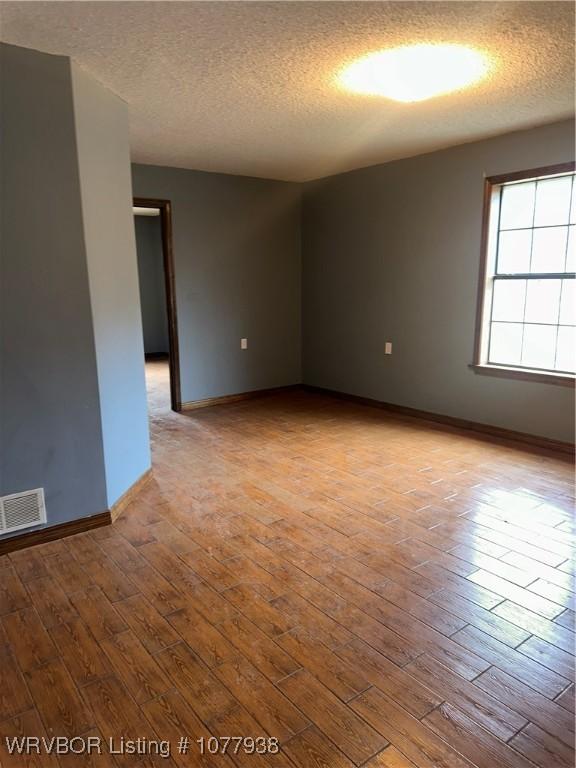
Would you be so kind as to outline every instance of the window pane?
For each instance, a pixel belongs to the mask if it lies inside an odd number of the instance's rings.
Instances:
[[[567,238],[567,227],[552,227],[554,228],[534,229],[531,269],[532,272],[563,272],[565,267],[565,262]]]
[[[569,226],[568,247],[567,254],[566,271],[569,272],[576,272],[576,226]]]
[[[522,352],[522,366],[546,369],[550,369],[554,367],[557,327],[545,325],[525,325]]]
[[[525,321],[531,323],[551,323],[555,324],[558,322],[560,298],[560,289],[561,281],[554,279],[545,279],[543,280],[529,280],[527,288],[526,301]]]
[[[565,325],[576,325],[576,287],[574,279],[567,279],[562,281],[561,303],[560,310],[560,324]]]
[[[502,185],[494,202],[499,203],[497,238],[490,238],[490,249],[497,245],[497,253],[490,251],[488,268],[496,271],[487,273],[487,289],[491,291],[491,299],[486,308],[486,320],[489,324],[488,362],[500,365],[519,366],[541,370],[574,371],[576,352],[576,280],[563,275],[576,273],[576,174],[536,179]],[[532,278],[524,277],[529,272]]]
[[[505,323],[493,322],[491,325],[489,358],[489,362],[514,366],[519,364],[520,360],[522,343],[522,324],[518,323]]]
[[[558,336],[556,356],[556,369],[569,372],[574,372],[576,367],[576,329],[571,327],[560,327],[558,330]]]
[[[534,208],[535,182],[527,182],[529,183],[514,184],[502,187],[502,195],[500,221],[500,229],[512,229],[532,226]]]
[[[532,237],[532,230],[513,230],[500,232],[499,237],[498,256],[497,271],[501,274],[510,274],[520,272],[528,272],[530,268],[530,257]]]
[[[497,321],[505,321],[522,322],[524,315],[524,309],[526,290],[526,280],[495,280],[493,290],[492,320]]]
[[[536,196],[536,204],[534,226],[543,226],[559,224],[565,224],[568,222],[569,214],[571,187],[571,176],[543,180],[537,183]]]

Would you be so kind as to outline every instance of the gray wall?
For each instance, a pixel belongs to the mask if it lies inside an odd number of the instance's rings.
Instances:
[[[297,383],[301,380],[301,340],[300,185],[288,183],[153,166],[135,165],[133,169],[133,187],[135,196],[162,198],[172,200],[177,304],[180,345],[182,399],[187,401]],[[248,338],[249,348],[244,351],[239,348],[242,336]]]
[[[82,216],[70,66],[69,60],[3,44],[0,48],[1,61],[2,167],[0,318],[0,354],[1,366],[0,399],[0,495],[44,486],[49,525],[101,512],[107,508],[107,501],[97,373]]]
[[[304,382],[313,385],[565,441],[573,440],[574,396],[571,389],[553,385],[478,375],[469,369],[473,354],[484,176],[554,164],[574,159],[574,123],[564,122],[340,175],[305,185],[303,227]],[[393,341],[393,355],[384,357],[384,343]]]
[[[112,506],[124,492],[130,488],[151,465],[144,369],[144,358],[135,239],[133,221],[127,105],[73,64],[72,78],[83,216],[100,400],[108,506]]]
[[[146,216],[138,215],[134,217],[139,280],[144,348],[144,352],[148,354],[168,353],[169,345],[166,300],[161,231],[161,221],[159,216]]]
[[[2,194],[0,244],[0,495],[43,487],[46,495],[47,527],[105,511],[150,465],[139,297],[133,221],[126,105],[64,58],[4,44],[0,48],[2,130],[1,159]]]

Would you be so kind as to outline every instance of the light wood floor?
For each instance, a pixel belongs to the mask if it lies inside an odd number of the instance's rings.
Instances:
[[[174,753],[179,736],[275,736],[281,743],[280,754],[200,757],[198,745],[170,760],[103,755],[91,762],[71,756],[29,762],[0,753],[3,766],[223,766],[419,768],[568,768],[573,765],[574,699],[573,568],[571,564],[573,489],[570,462],[416,421],[390,417],[377,410],[307,394],[282,395],[178,415],[168,412],[165,366],[149,365],[155,478],[113,526],[7,556],[0,560],[0,734],[94,735],[171,739]]]

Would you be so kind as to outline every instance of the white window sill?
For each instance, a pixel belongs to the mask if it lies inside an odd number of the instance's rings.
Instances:
[[[486,364],[472,364],[469,366],[475,373],[480,374],[506,378],[512,378],[521,380],[552,384],[571,387],[575,386],[576,376],[568,374],[540,371],[527,369]]]

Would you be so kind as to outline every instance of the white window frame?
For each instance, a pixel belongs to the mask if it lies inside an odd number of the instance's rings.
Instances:
[[[576,172],[576,163],[570,162],[557,165],[485,178],[480,274],[479,280],[474,359],[472,366],[476,372],[499,376],[574,386],[576,376],[572,373],[523,367],[510,366],[488,362],[489,339],[492,305],[492,293],[495,280],[508,278],[496,275],[497,242],[498,238],[500,199],[503,186],[514,182],[540,179],[572,174]],[[530,273],[514,275],[514,279],[566,279],[566,274],[573,278],[574,273],[545,274]]]

